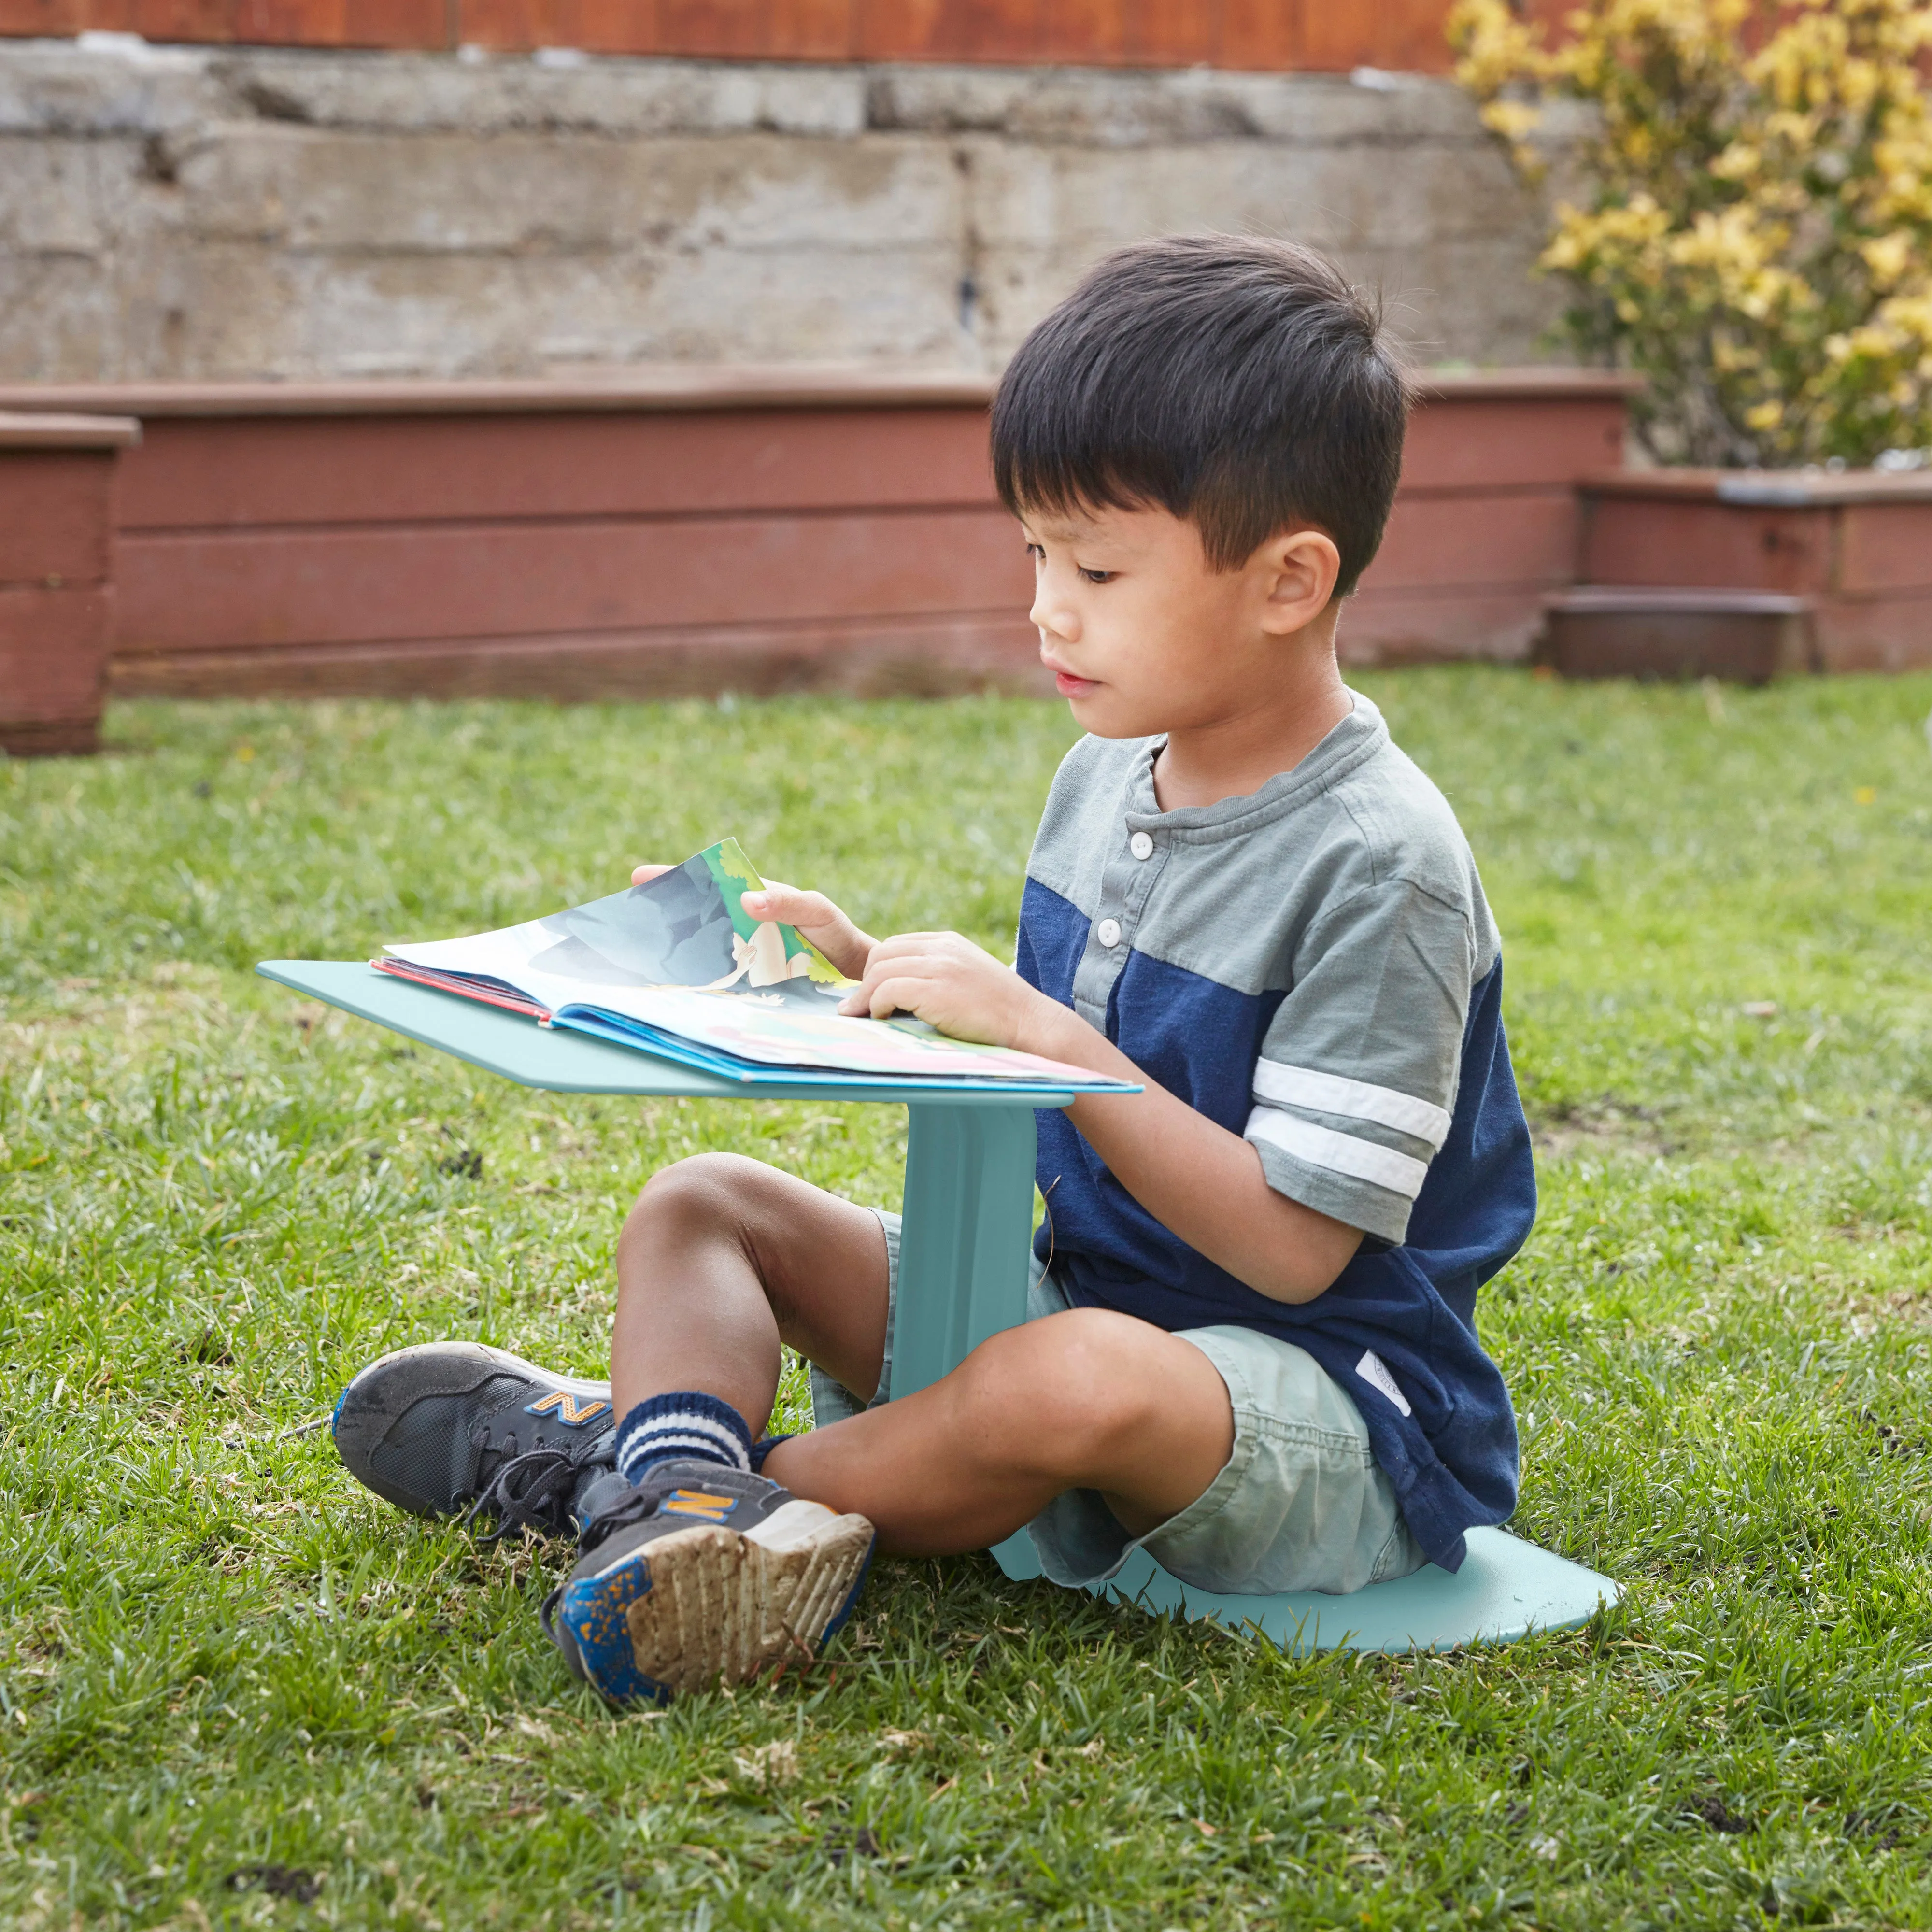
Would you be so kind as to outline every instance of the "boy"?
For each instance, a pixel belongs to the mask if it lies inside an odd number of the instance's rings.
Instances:
[[[844,1011],[914,1013],[958,1037],[1014,1046],[1144,1084],[1041,1113],[1038,1182],[1046,1200],[1025,1325],[993,1337],[937,1384],[889,1402],[896,1222],[742,1158],[700,1155],[653,1176],[622,1232],[610,1385],[572,1383],[470,1343],[408,1348],[370,1366],[344,1392],[334,1435],[348,1467],[379,1492],[421,1512],[488,1511],[506,1526],[582,1527],[581,1556],[544,1618],[572,1667],[610,1696],[658,1696],[812,1655],[850,1610],[873,1544],[905,1555],[980,1550],[1028,1526],[1049,1577],[1072,1585],[1110,1575],[1140,1544],[1180,1579],[1210,1592],[1350,1591],[1434,1562],[1460,1564],[1465,1529],[1511,1513],[1518,1459],[1508,1396],[1473,1327],[1476,1290],[1520,1247],[1534,1213],[1529,1144],[1500,1022],[1499,941],[1451,810],[1337,670],[1336,616],[1378,545],[1399,473],[1407,392],[1366,304],[1322,259],[1287,244],[1211,236],[1142,244],[1108,259],[1026,340],[1002,380],[992,417],[995,478],[1034,556],[1041,656],[1086,731],[1058,773],[1029,864],[1013,968],[950,932],[872,939],[819,895],[772,884],[751,912],[796,925],[859,984]],[[814,1430],[764,1440],[784,1342],[814,1364]]]

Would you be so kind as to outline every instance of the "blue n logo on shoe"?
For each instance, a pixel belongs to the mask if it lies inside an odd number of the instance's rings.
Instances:
[[[584,1402],[566,1391],[557,1390],[526,1406],[525,1412],[538,1416],[554,1413],[557,1420],[567,1427],[581,1428],[610,1412],[611,1405],[606,1400],[596,1398]]]
[[[736,1508],[739,1499],[734,1496],[679,1489],[662,1504],[663,1512],[696,1516],[710,1522],[722,1522]]]

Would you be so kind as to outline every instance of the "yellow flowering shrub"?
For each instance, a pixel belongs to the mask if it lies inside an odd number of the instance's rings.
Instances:
[[[1501,0],[1457,0],[1449,22],[1459,76],[1528,178],[1543,172],[1532,140],[1551,98],[1568,96],[1595,110],[1579,158],[1589,206],[1559,202],[1540,265],[1574,291],[1564,329],[1586,360],[1634,368],[1650,381],[1635,413],[1639,432],[1660,460],[1719,466],[1870,461],[1885,450],[1932,445],[1932,105],[1925,80],[1932,44],[1932,0],[1583,0],[1554,45]]]

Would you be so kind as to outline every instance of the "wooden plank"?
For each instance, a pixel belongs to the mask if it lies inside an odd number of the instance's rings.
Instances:
[[[72,36],[92,24],[87,0],[0,0],[0,37],[58,38]]]
[[[1222,0],[1219,64],[1229,68],[1268,70],[1298,68],[1305,64],[1303,21],[1305,0]],[[1308,4],[1319,4],[1322,0],[1308,0]]]
[[[589,52],[618,56],[663,52],[658,0],[456,0],[454,37],[457,42],[485,46],[501,51],[520,51],[544,47],[568,47]],[[698,31],[698,24],[687,16],[680,23],[682,31]],[[417,4],[441,4],[443,0],[417,0]],[[380,4],[382,0],[362,0],[362,4]]]
[[[1184,66],[1201,62],[1237,68],[1346,72],[1362,65],[1440,73],[1448,70],[1447,0],[1384,0],[1376,8],[1336,6],[1330,0],[0,0],[0,35],[66,35],[88,27],[138,31],[155,40],[328,46],[440,47],[463,41],[508,51],[564,45],[603,53],[763,59],[886,59]]]
[[[1219,0],[1125,0],[1122,9],[1126,18],[1125,45],[1128,58],[1136,64],[1157,68],[1181,68],[1217,62],[1221,51],[1221,7]]]
[[[1397,498],[1380,552],[1363,580],[1364,591],[1478,586],[1552,588],[1575,581],[1577,526],[1574,497],[1567,490]]]
[[[1435,74],[1448,73],[1454,59],[1446,36],[1448,7],[1444,0],[1383,0],[1374,10],[1373,52],[1364,63],[1388,70]]]
[[[1622,460],[1626,413],[1622,398],[1614,394],[1539,399],[1452,395],[1422,404],[1412,416],[1405,447],[1402,482],[1404,490],[1488,489],[1526,484],[1570,484]]]
[[[234,0],[135,0],[131,28],[151,40],[171,42],[224,43],[233,40]]]
[[[406,637],[501,636],[720,622],[931,614],[1001,605],[1024,610],[1031,577],[1010,518],[997,509],[625,522],[470,524],[296,532],[124,536],[117,558],[122,653],[202,647],[245,649]]]
[[[134,418],[94,416],[53,412],[18,412],[0,410],[0,449],[114,449],[134,446],[140,441],[140,424]]]
[[[456,36],[459,43],[501,51],[524,51],[544,44],[568,44],[556,22],[556,8],[549,0],[457,0]]]
[[[1923,669],[1932,665],[1932,595],[1921,592],[1862,598],[1828,598],[1819,600],[1816,632],[1822,669],[1834,672],[1871,671],[1884,672]]]
[[[805,364],[637,365],[616,376],[579,380],[470,380],[46,384],[0,384],[0,411],[104,412],[139,417],[434,416],[436,416],[682,413],[760,409],[866,409],[990,405],[996,379],[969,371],[808,363]]]
[[[1597,475],[1588,479],[1591,494],[1608,499],[1630,498],[1706,502],[1745,507],[1820,508],[1860,503],[1932,503],[1932,472],[1883,472],[1870,470],[1720,470],[1688,468],[1636,470]]]
[[[1932,587],[1932,502],[1888,504],[1867,502],[1847,505],[1840,511],[1838,589],[1847,596]]]
[[[1800,595],[1822,593],[1830,587],[1832,548],[1832,508],[1752,508],[1695,500],[1612,496],[1590,492],[1583,500],[1581,581],[1594,584],[1755,588]]]
[[[658,364],[634,365],[616,374],[574,379],[352,380],[316,382],[196,382],[0,384],[0,410],[104,413],[136,416],[401,416],[730,411],[748,408],[862,409],[989,405],[997,384],[994,376],[968,371],[860,364]],[[1533,368],[1465,374],[1425,371],[1415,381],[1419,407],[1446,402],[1624,399],[1642,388],[1641,380],[1600,370]],[[1932,476],[1873,477],[1804,477],[1802,486],[1820,501],[1932,496]],[[1592,484],[1606,494],[1712,495],[1714,472],[1651,472],[1594,476]],[[1727,472],[1736,484],[1748,479],[1749,472]]]
[[[14,586],[0,587],[0,746],[8,752],[87,748],[100,713],[111,630],[111,595],[101,586],[64,590]]]
[[[969,0],[953,10],[946,59],[999,64],[1026,64],[1036,58],[1039,36],[1039,14],[1052,0]]]
[[[1038,634],[1011,609],[884,621],[851,620],[823,625],[668,627],[658,630],[295,646],[265,652],[188,651],[119,657],[113,664],[110,686],[116,696],[246,697],[344,695],[542,698],[561,702],[835,688],[862,696],[933,695],[996,688],[1052,695],[1052,680],[1038,663]]]
[[[235,0],[230,14],[232,38],[245,44],[313,46],[340,46],[350,44],[346,0]],[[406,14],[408,8],[402,4],[396,10]]]
[[[1343,606],[1337,637],[1339,656],[1347,666],[1480,661],[1526,661],[1541,624],[1544,590],[1540,587],[1378,590],[1366,586]]]
[[[446,0],[234,0],[228,37],[238,43],[265,45],[404,50],[440,50],[448,45]]]
[[[1119,0],[1042,0],[1036,56],[1040,62],[1106,66],[1119,64],[1126,57],[1126,21]]]
[[[944,59],[958,32],[955,20],[962,0],[857,0],[857,53],[861,60]]]
[[[770,55],[775,58],[845,62],[855,57],[856,44],[856,0],[770,0],[767,13]]]
[[[326,524],[890,506],[992,504],[982,410],[748,412],[741,415],[287,420],[152,419],[145,446],[122,458],[120,526],[125,531]]]
[[[0,450],[0,584],[30,584],[51,588],[100,584],[110,575],[112,541],[112,500],[116,457],[113,452]]]
[[[670,56],[717,58],[758,58],[769,56],[770,41],[765,8],[760,0],[656,0],[652,51]]]

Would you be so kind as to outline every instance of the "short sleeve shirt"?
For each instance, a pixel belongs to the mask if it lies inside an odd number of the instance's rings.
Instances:
[[[1496,963],[1500,944],[1466,842],[1441,792],[1391,741],[1378,711],[1358,697],[1354,710],[1300,764],[1251,795],[1163,813],[1156,802],[1151,770],[1162,741],[1084,740],[1067,757],[1055,783],[1029,866],[1028,879],[1075,913],[1084,936],[1071,976],[1072,1004],[1150,1074],[1255,1144],[1270,1185],[1303,1204],[1393,1244],[1403,1240],[1411,1208],[1452,1118],[1471,991]],[[1037,893],[1027,923],[1040,922]]]
[[[1428,1420],[1468,1425],[1484,1411],[1489,1442],[1460,1449],[1433,1538],[1405,1499],[1405,1513],[1430,1555],[1460,1547],[1460,1528],[1514,1502],[1515,1430],[1500,1378],[1474,1339],[1474,1292],[1526,1238],[1534,1205],[1529,1147],[1499,1022],[1500,943],[1466,838],[1440,790],[1392,742],[1378,710],[1358,694],[1352,712],[1300,763],[1252,794],[1201,808],[1161,811],[1151,776],[1162,740],[1081,740],[1058,773],[1028,865],[1017,963],[1022,975],[1100,1029],[1153,1079],[1252,1145],[1272,1188],[1370,1237],[1334,1288],[1302,1307],[1274,1302],[1234,1279],[1167,1231],[1119,1184],[1061,1112],[1041,1113],[1038,1181],[1048,1209],[1040,1243],[1072,1301],[1117,1307],[1174,1330],[1228,1322],[1287,1336],[1347,1378],[1398,1491],[1438,1455]]]

